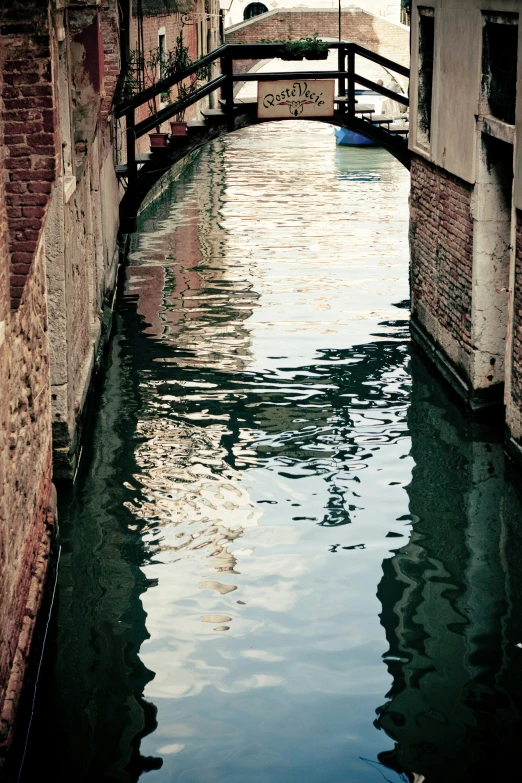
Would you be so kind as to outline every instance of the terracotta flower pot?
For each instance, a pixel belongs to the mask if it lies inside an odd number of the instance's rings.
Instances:
[[[173,137],[187,136],[187,122],[183,121],[173,121],[169,124],[171,124],[171,133]]]
[[[150,142],[150,146],[151,150],[167,148],[168,144],[168,133],[150,133],[149,136]]]

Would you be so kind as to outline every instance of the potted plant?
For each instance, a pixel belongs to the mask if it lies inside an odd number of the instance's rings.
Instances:
[[[144,62],[143,84],[147,87],[155,87],[159,81],[166,77],[165,64],[165,53],[158,48],[149,51],[149,57]],[[149,133],[150,148],[152,153],[156,150],[168,148],[168,132],[161,132],[161,123],[157,122],[155,132]],[[158,111],[158,95],[154,95],[147,103],[150,115],[157,119]],[[160,103],[170,98],[170,92],[162,93],[159,97]]]
[[[296,61],[305,58],[308,60],[325,60],[328,56],[328,43],[321,41],[318,37],[317,32],[311,37],[301,38],[294,41],[288,40],[285,45],[280,55],[281,59],[287,61]]]
[[[303,59],[303,52],[302,39],[294,41],[288,40],[285,45],[280,55],[280,58],[285,61],[299,61]]]
[[[186,109],[182,109],[175,114],[175,119],[170,123],[171,127],[171,133],[173,137],[181,137],[186,136],[187,123],[184,118]],[[191,96],[197,87],[197,79],[191,79],[188,84],[184,82],[180,83],[177,88],[177,96],[176,101],[182,101]]]
[[[160,82],[183,74],[192,64],[188,48],[184,43],[182,30],[176,38],[175,48],[171,52],[157,48],[149,51],[148,59],[136,51],[131,52],[125,69],[121,90],[121,98],[128,98],[150,87],[157,87]],[[175,101],[179,102],[188,98],[197,90],[200,80],[210,77],[211,65],[197,70],[194,74],[179,82],[177,86]],[[154,96],[147,102],[149,114],[157,119],[159,110],[166,104],[170,104],[174,102],[171,96],[172,87]],[[149,133],[151,151],[165,149],[168,145],[169,134],[161,131],[161,123],[157,122],[155,132]],[[186,135],[185,108],[175,113],[175,120],[171,122],[171,132],[173,137],[182,137]]]
[[[303,51],[305,59],[310,60],[326,60],[328,56],[328,44],[319,39],[316,32],[312,37],[308,37],[304,39]]]
[[[167,53],[163,66],[165,77],[174,77],[186,71],[192,64],[192,60],[189,54],[188,48],[184,43],[182,29],[176,39],[176,44],[174,49]],[[200,69],[186,79],[178,83],[177,88],[177,93],[175,101],[178,102],[188,99],[197,89],[200,81],[210,76],[210,65]],[[185,113],[186,109],[182,109],[175,114],[175,119],[170,123],[172,136],[177,138],[186,136],[187,123],[185,121]],[[169,93],[169,103],[173,103],[171,102]]]

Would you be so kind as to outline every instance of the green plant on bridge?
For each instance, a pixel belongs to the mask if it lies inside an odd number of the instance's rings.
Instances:
[[[120,82],[120,101],[133,97],[145,89],[157,87],[163,81],[173,79],[185,72],[193,63],[183,37],[183,30],[179,31],[173,50],[164,51],[159,47],[149,50],[147,57],[137,50],[131,51],[122,72],[123,76]],[[209,78],[212,66],[205,66],[178,83],[176,87],[171,87],[159,93],[160,102],[170,104],[187,99],[197,90],[201,82]],[[157,117],[159,109],[158,102],[158,93],[147,101],[150,116]],[[176,114],[177,121],[184,121],[185,108]],[[160,122],[155,128],[160,133]],[[171,97],[175,90],[175,98]]]
[[[326,59],[328,55],[328,51],[329,47],[328,43],[320,40],[315,32],[313,36],[303,37],[296,40],[286,39],[288,40],[276,39],[261,39],[256,43],[275,43],[284,45],[280,55],[281,59],[286,60],[302,60],[304,56],[307,59]]]

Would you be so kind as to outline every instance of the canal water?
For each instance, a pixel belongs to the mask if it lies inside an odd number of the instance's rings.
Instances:
[[[502,430],[466,416],[411,346],[408,331],[408,172],[382,149],[338,148],[324,125],[284,122],[251,128],[215,142],[143,214],[131,248],[125,286],[101,395],[74,489],[60,491],[61,556],[56,599],[22,779],[70,783],[147,780],[151,783],[344,783],[500,780],[517,757],[521,721],[522,657],[521,505],[499,442]]]

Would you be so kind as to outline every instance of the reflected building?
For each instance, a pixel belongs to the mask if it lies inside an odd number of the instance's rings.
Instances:
[[[62,548],[59,572],[58,593],[40,682],[37,705],[21,780],[29,782],[40,777],[42,757],[51,759],[54,780],[81,783],[116,781],[135,783],[143,772],[161,766],[161,758],[143,758],[139,751],[141,739],[156,728],[156,707],[143,698],[145,687],[155,676],[143,664],[139,656],[140,647],[148,636],[141,596],[149,586],[141,567],[149,559],[141,539],[141,531],[131,524],[135,521],[123,505],[130,492],[122,480],[134,470],[133,445],[139,390],[132,372],[132,354],[127,345],[128,335],[120,326],[113,343],[104,391],[82,465],[91,469],[80,471],[75,490],[63,490],[60,510]],[[132,323],[132,312],[126,322]]]
[[[381,621],[390,647],[384,658],[393,680],[387,703],[378,709],[376,725],[396,741],[394,750],[380,754],[379,759],[385,765],[427,783],[505,779],[501,776],[516,768],[520,738],[522,695],[520,672],[522,653],[520,647],[520,569],[514,565],[521,558],[521,504],[513,486],[506,481],[503,447],[486,425],[463,416],[419,359],[414,357],[412,398],[408,418],[415,464],[409,491],[412,530],[409,542],[383,563],[383,575],[377,593],[382,605]]]

